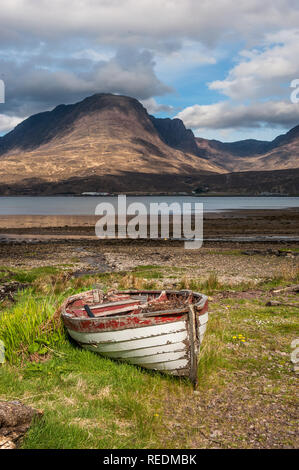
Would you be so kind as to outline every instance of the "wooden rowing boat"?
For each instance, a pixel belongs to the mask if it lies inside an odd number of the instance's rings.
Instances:
[[[98,290],[93,290],[69,297],[62,305],[61,313],[64,324],[72,338],[83,347],[114,359],[123,360],[147,368],[175,375],[186,376],[196,385],[197,379],[197,369],[199,352],[208,321],[208,297],[199,293],[187,290],[177,291],[128,291],[104,293]]]

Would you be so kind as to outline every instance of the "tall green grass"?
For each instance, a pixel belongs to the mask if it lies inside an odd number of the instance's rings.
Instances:
[[[46,353],[46,349],[53,345],[58,341],[63,339],[64,335],[63,329],[61,324],[53,321],[53,315],[62,298],[58,300],[58,297],[53,295],[40,297],[35,294],[32,289],[27,289],[18,295],[17,301],[12,307],[5,310],[0,313],[0,340],[2,340],[5,346],[5,351],[6,359],[11,363],[16,363],[25,358],[30,352],[39,353]]]

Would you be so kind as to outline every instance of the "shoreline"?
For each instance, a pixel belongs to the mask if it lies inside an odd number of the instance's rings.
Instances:
[[[93,235],[78,235],[74,234],[70,235],[60,234],[30,234],[0,233],[0,244],[13,244],[28,243],[26,244],[65,242],[78,241],[95,241],[108,243],[110,242],[120,242],[124,244],[131,239],[129,238],[120,238],[116,237],[112,239],[101,239]],[[269,235],[258,234],[250,236],[233,236],[211,237],[203,237],[203,243],[217,243],[221,242],[226,243],[268,243],[290,243],[294,244],[299,243],[299,236],[285,235]],[[149,245],[167,241],[168,245],[174,243],[172,242],[183,243],[186,241],[192,241],[192,239],[176,238],[171,238],[171,237],[166,240],[162,238],[155,239],[143,238],[136,241],[142,240],[149,243]],[[164,246],[167,243],[163,243]]]
[[[195,197],[264,197],[299,197],[299,193],[294,195],[295,194],[288,194],[276,193],[268,194],[236,193],[218,192],[210,193],[206,192],[198,193],[189,192],[175,193],[166,192],[144,193],[127,192],[124,193],[120,192],[94,195],[82,194],[71,194],[60,193],[49,195],[40,195],[36,194],[32,195],[28,194],[20,194],[10,195],[0,194],[0,198],[5,197],[13,198],[36,197],[79,197],[90,198],[97,197],[95,198],[104,197],[116,197],[120,195],[125,195],[129,197],[151,197],[160,196],[178,197],[182,196]]]
[[[299,236],[299,208],[290,208],[285,210],[277,209],[260,209],[256,210],[248,209],[205,213],[203,224],[203,237],[205,241],[223,241],[238,242],[243,240],[253,243],[261,240],[269,242],[280,240],[285,242],[290,241],[298,242]],[[101,216],[79,215],[0,215],[0,237],[3,241],[14,238],[19,239],[64,239],[68,240],[75,239],[84,239],[104,241],[98,239],[95,235],[95,225]],[[170,227],[169,238],[172,239],[172,222],[170,218]],[[149,245],[154,240],[144,239]],[[176,240],[168,240],[172,242]]]

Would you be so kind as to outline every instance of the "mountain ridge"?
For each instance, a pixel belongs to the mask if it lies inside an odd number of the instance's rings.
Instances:
[[[0,139],[0,193],[11,194],[16,190],[28,194],[31,188],[61,188],[64,183],[71,193],[76,193],[76,189],[70,189],[72,184],[77,184],[81,191],[89,191],[92,184],[94,191],[109,191],[109,180],[114,190],[118,187],[129,192],[132,187],[137,191],[134,178],[138,180],[141,192],[152,191],[163,191],[163,184],[170,191],[173,178],[174,190],[192,191],[200,175],[225,174],[235,172],[243,172],[287,170],[299,167],[299,126],[295,127],[285,134],[278,137],[271,142],[251,139],[229,143],[195,137],[192,130],[186,128],[181,119],[159,118],[149,115],[143,105],[134,98],[106,93],[98,93],[73,104],[60,104],[52,110],[37,114],[29,117]],[[217,191],[221,182],[226,186],[228,179],[217,178]],[[276,173],[281,180],[288,173]]]
[[[224,171],[216,165],[187,151],[169,146],[161,136],[145,108],[136,99],[120,95],[104,94],[97,94],[71,105],[60,105],[52,110],[29,117],[0,139],[0,184],[12,184],[19,183],[24,179],[38,178],[43,181],[56,182],[72,177],[85,177],[93,175],[118,174],[132,170],[143,173],[189,174],[193,172],[219,172]],[[182,133],[190,134],[181,121]]]
[[[199,154],[228,171],[263,171],[295,168],[299,168],[299,125],[293,128],[286,133],[278,136],[273,141],[262,141],[253,139],[249,139],[233,142],[224,142],[196,137]]]

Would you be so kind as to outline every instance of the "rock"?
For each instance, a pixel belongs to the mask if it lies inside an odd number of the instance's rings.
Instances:
[[[222,434],[222,432],[218,430],[216,430],[214,431],[210,434],[211,439],[212,438],[216,438],[221,436]]]
[[[16,449],[16,446],[13,441],[9,439],[6,437],[0,436],[0,449]]]
[[[36,410],[17,401],[0,401],[0,449],[11,449],[16,448],[17,443],[22,436],[27,432],[30,427],[34,417],[40,417],[44,414],[41,410]]]

